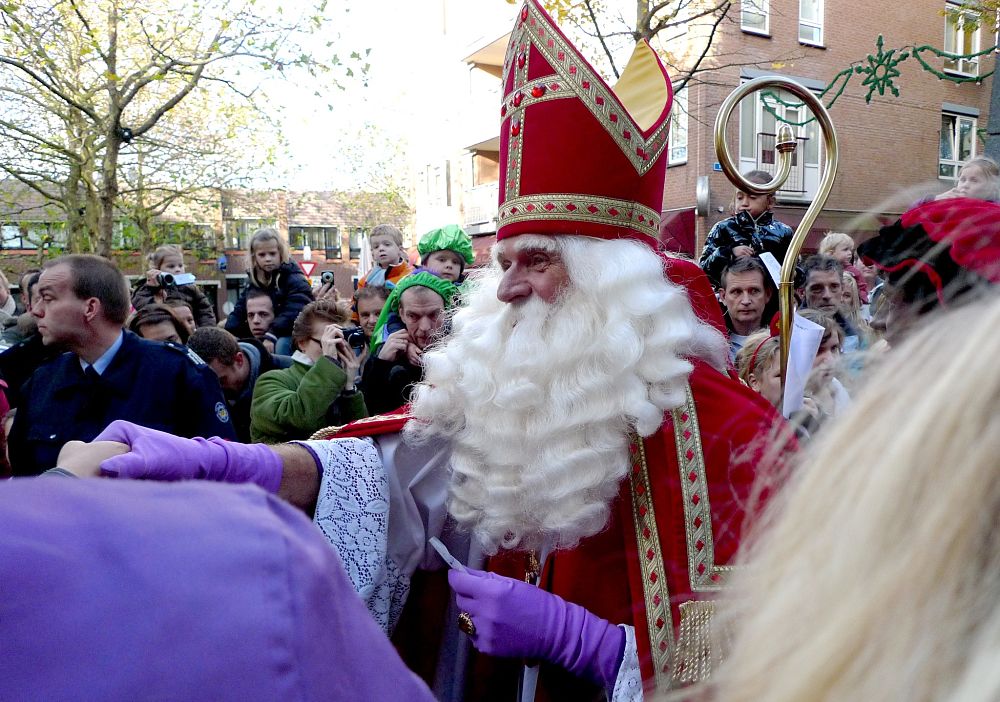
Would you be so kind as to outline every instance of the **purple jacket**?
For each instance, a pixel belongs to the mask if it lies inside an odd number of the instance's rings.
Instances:
[[[197,482],[166,484],[43,476],[0,483],[0,700],[358,700],[433,700],[427,688],[406,668],[353,589],[334,550],[303,514],[256,487]]]

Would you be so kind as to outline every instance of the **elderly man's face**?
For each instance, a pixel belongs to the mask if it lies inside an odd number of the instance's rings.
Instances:
[[[835,271],[812,270],[808,275],[805,291],[806,303],[809,308],[820,310],[829,314],[834,314],[839,311],[842,301],[842,283],[841,274]]]
[[[502,241],[497,244],[497,259],[503,272],[497,294],[500,300],[507,303],[527,302],[532,296],[537,296],[546,303],[553,304],[569,282],[569,276],[565,264],[560,255],[554,252],[528,246],[518,247],[515,239]]]
[[[439,333],[443,327],[445,319],[445,308],[443,298],[434,291],[424,287],[417,286],[405,290],[400,297],[399,313],[409,335],[418,348],[423,349],[430,344]]]

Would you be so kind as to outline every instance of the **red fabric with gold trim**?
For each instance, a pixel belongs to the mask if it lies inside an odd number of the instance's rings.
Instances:
[[[666,165],[667,133],[672,96],[669,77],[646,43],[637,49],[641,67],[630,74],[628,67],[616,87],[624,98],[620,98],[566,38],[536,0],[527,0],[516,20],[504,65],[504,98],[501,110],[500,173],[501,180],[497,240],[520,234],[576,234],[604,238],[636,238],[656,248]],[[621,103],[627,95],[636,117]],[[645,101],[635,95],[655,95]]]
[[[399,432],[410,418],[409,413],[409,405],[405,405],[392,413],[370,417],[354,421],[340,428],[331,438],[337,439],[380,435]]]
[[[711,515],[715,565],[730,564],[739,547],[745,511],[753,496],[753,484],[771,433],[784,423],[773,407],[755,392],[697,360],[690,381],[700,425]],[[651,684],[653,673],[640,559],[633,521],[629,480],[625,481],[613,507],[611,522],[605,530],[585,540],[577,548],[552,555],[543,572],[541,586],[614,623],[635,626],[643,679]],[[680,616],[679,607],[683,602],[718,597],[720,592],[693,592],[683,500],[683,489],[672,424],[669,415],[660,431],[644,441],[670,605],[671,625],[676,636]],[[537,700],[599,699],[597,688],[553,666],[543,664]],[[501,665],[505,675],[491,665],[477,665],[474,672],[487,682],[473,690],[484,694],[483,699],[504,699],[496,690],[507,690],[511,668]],[[524,554],[514,553],[490,560],[490,569],[512,577],[524,578]]]

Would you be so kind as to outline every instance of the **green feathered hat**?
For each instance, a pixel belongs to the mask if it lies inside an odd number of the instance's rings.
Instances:
[[[446,311],[450,309],[454,302],[455,297],[459,289],[456,285],[428,271],[425,271],[409,275],[401,279],[392,290],[383,308],[371,337],[370,346],[370,352],[374,354],[376,350],[387,338],[386,327],[391,317],[398,316],[398,310],[401,296],[407,289],[420,286],[428,288],[439,294],[443,298]]]
[[[465,261],[465,265],[473,265],[475,258],[471,239],[459,225],[450,224],[443,227],[429,231],[421,237],[417,247],[422,261],[430,254],[436,251],[447,250],[455,252]]]

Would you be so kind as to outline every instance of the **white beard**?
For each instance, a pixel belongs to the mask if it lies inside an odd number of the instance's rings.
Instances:
[[[665,412],[683,403],[685,382],[693,366],[683,356],[702,355],[724,368],[727,347],[720,333],[697,321],[683,290],[665,281],[659,257],[640,243],[568,237],[530,237],[530,243],[560,251],[572,282],[553,305],[533,296],[523,303],[504,304],[495,295],[502,272],[495,266],[475,278],[446,342],[424,354],[425,381],[416,389],[407,436],[417,442],[439,437],[452,440],[450,512],[460,524],[470,529],[488,553],[501,548],[568,548],[605,527],[622,479],[627,475],[629,432],[649,436],[660,427]],[[519,236],[518,245],[528,243],[528,236]]]

